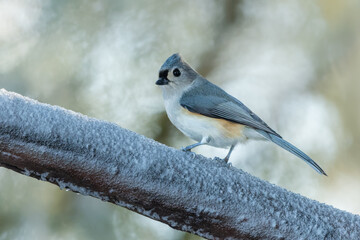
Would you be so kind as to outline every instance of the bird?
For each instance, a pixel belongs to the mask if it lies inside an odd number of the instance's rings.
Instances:
[[[192,149],[201,145],[208,145],[219,148],[230,148],[224,160],[227,164],[234,147],[239,143],[244,143],[250,140],[267,140],[272,142],[303,160],[319,173],[327,176],[323,169],[313,160],[307,155],[299,149],[284,139],[261,119],[240,101],[206,79],[190,66],[179,53],[175,53],[168,58],[159,69],[159,77],[155,84],[160,86],[167,115],[173,125],[180,130],[183,134],[196,141],[196,143],[183,148],[182,151],[191,151]]]

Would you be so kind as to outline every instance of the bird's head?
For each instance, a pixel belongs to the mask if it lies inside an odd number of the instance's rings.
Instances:
[[[159,78],[156,82],[156,84],[161,86],[164,88],[183,88],[190,85],[196,78],[198,74],[195,70],[190,67],[180,55],[180,54],[176,53],[169,57],[161,67],[159,71]]]

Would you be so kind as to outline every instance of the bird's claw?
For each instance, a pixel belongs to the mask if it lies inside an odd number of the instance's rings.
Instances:
[[[232,163],[230,162],[225,163],[228,165],[226,166],[232,167]]]
[[[191,152],[191,149],[186,148],[188,147],[184,147],[180,149],[182,150],[181,151],[188,153],[190,153],[193,160],[195,158],[196,154],[197,153]]]
[[[187,152],[191,152],[191,149],[186,148],[188,147],[183,147],[182,146],[181,151]]]
[[[233,165],[231,164],[233,163],[229,162],[228,161],[226,158],[224,159],[217,157],[215,157],[214,160],[217,161],[222,164],[226,165],[230,167]]]

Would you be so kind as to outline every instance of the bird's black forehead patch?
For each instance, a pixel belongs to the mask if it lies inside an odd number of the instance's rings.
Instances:
[[[168,70],[161,70],[159,73],[159,78],[162,78],[167,79],[168,74]]]

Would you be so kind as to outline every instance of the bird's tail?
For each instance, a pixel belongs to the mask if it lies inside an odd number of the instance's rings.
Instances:
[[[271,133],[267,133],[263,131],[259,132],[259,133],[265,137],[267,139],[273,142],[279,146],[290,152],[297,156],[303,160],[319,173],[324,175],[327,176],[327,175],[322,169],[319,165],[303,152],[293,145],[280,137],[272,134]]]

